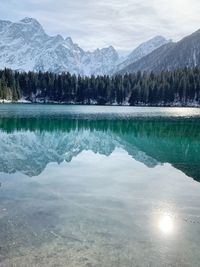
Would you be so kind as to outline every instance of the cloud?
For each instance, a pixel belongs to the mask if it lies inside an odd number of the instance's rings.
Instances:
[[[144,41],[157,35],[160,35],[177,40],[188,34],[200,28],[200,1],[198,0],[114,0],[103,0],[99,1],[89,0],[25,0],[8,0],[1,3],[0,18],[15,21],[27,16],[35,17],[43,26],[46,32],[51,35],[62,34],[64,37],[69,36],[83,48],[92,50],[98,47],[102,47],[112,45],[121,51],[129,51]]]

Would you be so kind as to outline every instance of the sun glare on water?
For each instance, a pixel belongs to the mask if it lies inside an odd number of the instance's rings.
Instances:
[[[167,235],[172,234],[174,229],[174,225],[172,217],[171,217],[168,215],[164,215],[160,218],[159,223],[158,225],[161,232]]]

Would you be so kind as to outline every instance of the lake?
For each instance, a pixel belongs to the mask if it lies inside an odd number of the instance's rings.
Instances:
[[[0,267],[46,266],[89,267],[178,266],[200,266],[200,109],[190,108],[161,108],[45,105],[1,104],[0,111]]]

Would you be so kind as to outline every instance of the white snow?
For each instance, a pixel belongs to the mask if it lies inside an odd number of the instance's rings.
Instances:
[[[146,56],[155,50],[164,45],[172,41],[170,40],[168,40],[161,36],[156,36],[148,41],[143,43],[140,45],[129,54],[124,60],[125,61],[120,61],[114,69],[113,72],[117,72],[123,69],[129,65],[139,60],[145,56]]]
[[[112,69],[118,59],[118,55],[113,47],[98,49],[93,52],[87,52],[80,48],[77,44],[73,43],[72,39],[69,37],[64,40],[63,36],[58,35],[54,37],[48,36],[44,31],[41,25],[34,19],[30,18],[26,18],[16,23],[0,21],[0,70],[6,67],[17,70],[30,71],[50,71],[59,73],[68,71],[75,74],[86,75],[103,75],[108,73],[108,71]]]
[[[0,103],[25,103],[23,104],[27,103],[31,103],[32,102],[25,99],[26,98],[22,98],[16,101],[9,100],[5,99],[0,99]]]
[[[194,65],[196,68],[197,64],[196,52],[194,48],[193,57]]]

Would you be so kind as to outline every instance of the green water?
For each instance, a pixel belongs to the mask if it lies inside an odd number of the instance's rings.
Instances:
[[[0,267],[20,266],[51,266],[102,267],[163,266],[199,266],[200,258],[199,252],[200,240],[200,109],[184,108],[150,108],[40,105],[5,105],[0,105]]]

